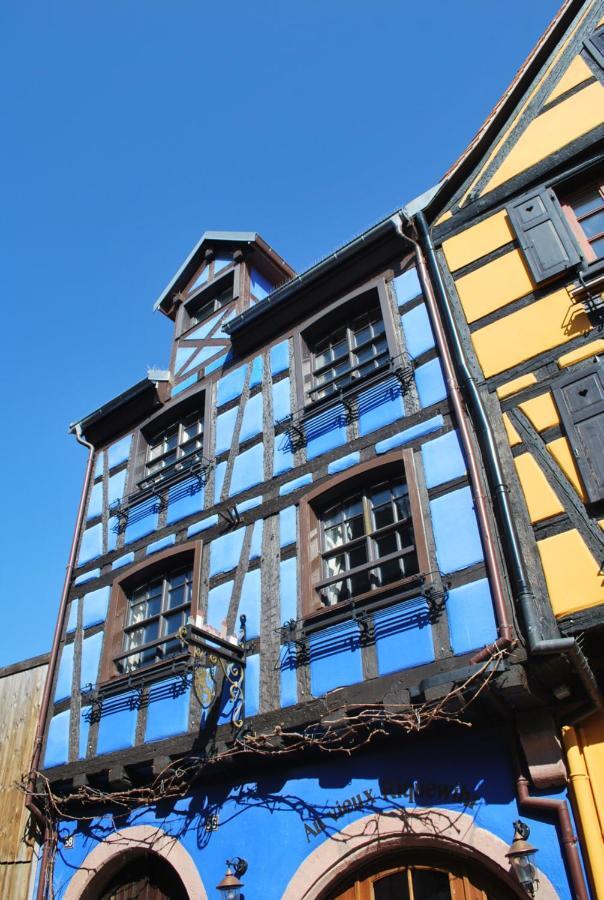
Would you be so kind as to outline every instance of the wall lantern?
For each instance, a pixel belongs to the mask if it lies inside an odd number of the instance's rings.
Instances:
[[[534,897],[539,883],[536,877],[536,868],[534,862],[534,855],[538,850],[526,841],[530,833],[530,827],[520,820],[514,823],[514,837],[506,856],[509,860],[513,873],[528,895]]]
[[[239,879],[244,875],[248,867],[248,863],[243,859],[239,857],[234,858],[226,861],[227,869],[222,881],[216,886],[219,896],[223,900],[242,900],[243,896],[241,890],[244,885]]]

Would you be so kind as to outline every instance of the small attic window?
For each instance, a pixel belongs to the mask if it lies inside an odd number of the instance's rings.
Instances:
[[[214,297],[207,299],[198,306],[193,309],[187,309],[187,314],[188,321],[186,324],[186,329],[203,321],[214,312],[219,310],[233,299],[233,287],[229,286]]]

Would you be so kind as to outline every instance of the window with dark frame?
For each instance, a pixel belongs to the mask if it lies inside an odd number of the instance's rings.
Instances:
[[[191,414],[180,422],[174,424],[168,428],[161,431],[148,441],[145,468],[145,477],[149,476],[159,472],[183,460],[196,452],[201,452],[203,447],[203,416],[198,411]]]
[[[219,310],[233,299],[233,286],[232,283],[229,287],[195,307],[191,300],[191,306],[187,305],[185,309],[185,320],[183,324],[183,332],[202,322],[215,312]]]
[[[588,262],[594,262],[604,258],[604,177],[595,182],[582,188],[567,196],[562,195],[562,206],[573,231]]]
[[[408,487],[402,477],[386,481],[374,482],[326,509],[319,515],[323,577],[316,586],[324,606],[330,606],[366,594],[377,588],[393,584],[419,572],[412,520]]]
[[[381,309],[379,304],[356,315],[344,324],[332,330],[328,336],[309,342],[311,381],[309,399],[313,402],[328,398],[354,383],[386,367],[389,361],[389,349]]]
[[[124,674],[165,659],[182,651],[182,645],[175,635],[186,622],[190,613],[193,577],[192,567],[179,569],[161,577],[155,578],[135,588],[127,597],[126,618],[123,631],[123,651],[116,661],[118,670]]]

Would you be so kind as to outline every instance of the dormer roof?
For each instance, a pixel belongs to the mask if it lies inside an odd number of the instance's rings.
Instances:
[[[217,256],[242,250],[247,257],[262,257],[264,267],[268,266],[272,271],[274,284],[282,283],[296,275],[295,270],[270,247],[256,231],[206,231],[182,265],[162,292],[154,305],[154,310],[159,310],[170,318],[174,318],[174,295],[184,289],[206,258],[206,251],[211,250]]]

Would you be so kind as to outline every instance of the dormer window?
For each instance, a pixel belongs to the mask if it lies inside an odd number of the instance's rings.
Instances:
[[[199,412],[194,412],[182,421],[159,433],[149,440],[147,450],[147,458],[145,468],[145,475],[148,476],[167,468],[186,458],[197,451],[201,452],[203,447],[203,419]]]
[[[198,306],[187,306],[186,311],[185,331],[197,324],[201,323],[213,313],[219,310],[233,299],[233,285],[228,285],[230,286],[216,295],[204,301]]]

